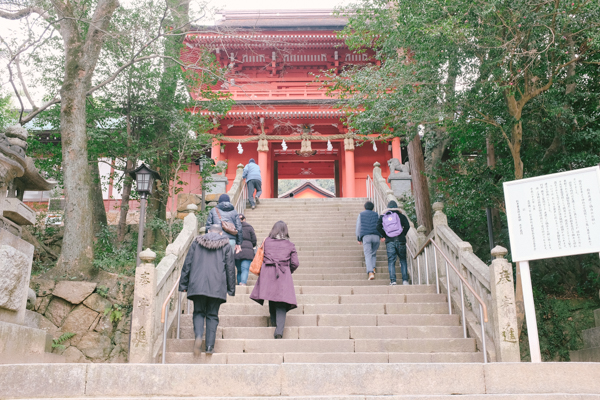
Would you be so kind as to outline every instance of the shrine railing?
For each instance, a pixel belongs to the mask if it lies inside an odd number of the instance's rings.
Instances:
[[[243,178],[243,171],[244,165],[238,164],[236,171],[236,176],[232,185],[228,193],[227,194],[229,195],[231,202],[238,213],[244,213],[246,208],[247,198],[246,182]]]
[[[172,326],[177,317],[178,312],[168,312],[166,321],[161,323],[162,306],[169,298],[173,299],[167,302],[169,311],[173,311],[178,305],[171,292],[180,275],[185,258],[193,240],[198,234],[198,221],[195,213],[197,206],[191,204],[187,206],[189,213],[184,219],[183,229],[177,237],[175,241],[166,248],[166,254],[157,266],[153,264],[156,254],[149,249],[140,253],[140,258],[143,262],[136,270],[133,307],[132,314],[131,339],[129,354],[129,363],[155,363],[162,358],[162,344],[165,333],[169,334]],[[188,302],[184,300],[183,305],[187,308]]]
[[[434,284],[438,293],[445,293],[448,297],[449,313],[458,315],[463,324],[463,329],[469,337],[475,338],[479,349],[487,352],[484,358],[490,361],[519,362],[520,356],[517,332],[516,312],[512,270],[512,266],[504,257],[508,252],[498,245],[491,253],[495,258],[490,267],[475,255],[470,244],[463,241],[448,225],[443,203],[434,203],[433,230],[427,236],[426,227],[420,226],[416,229],[410,220],[411,228],[406,236],[409,270],[412,284]],[[402,208],[402,202],[397,200],[382,175],[379,163],[374,163],[373,179],[367,179],[367,195],[377,205],[394,199]],[[456,269],[459,274],[447,273],[445,266],[448,260]],[[489,312],[488,322],[482,326],[484,309]],[[379,206],[375,211],[382,213]],[[469,290],[464,290],[464,286],[468,286]],[[485,346],[484,341],[492,345]],[[483,308],[479,309],[480,300]]]

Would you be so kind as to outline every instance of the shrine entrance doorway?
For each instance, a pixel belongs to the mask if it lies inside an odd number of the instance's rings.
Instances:
[[[305,158],[297,156],[300,160],[274,160],[273,177],[273,197],[278,197],[285,194],[288,190],[290,180],[297,181],[298,185],[293,185],[292,188],[298,187],[307,181],[311,183],[308,188],[304,187],[306,193],[302,193],[302,197],[341,197],[339,160],[315,159],[309,160]],[[322,181],[320,184],[314,180],[329,180],[334,184],[327,185]],[[279,185],[280,180],[287,185],[284,187]],[[295,193],[297,197],[299,193]]]

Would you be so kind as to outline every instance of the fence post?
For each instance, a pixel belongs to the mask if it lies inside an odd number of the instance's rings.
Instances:
[[[494,340],[497,361],[502,362],[520,362],[520,354],[519,343],[517,333],[517,323],[515,299],[513,275],[513,270],[511,265],[504,257],[508,252],[506,248],[499,246],[495,246],[491,253],[494,258],[490,267],[490,279],[492,318],[493,318]]]
[[[448,226],[447,216],[443,211],[444,207],[444,203],[440,202],[435,202],[432,206],[434,213],[433,217],[434,235],[437,244],[442,248],[442,241],[440,240],[439,227],[442,226]],[[438,254],[438,251],[434,248],[435,260],[438,270],[439,277],[445,277],[446,275],[444,266],[445,264],[445,260],[441,254]]]
[[[153,363],[152,354],[154,322],[156,316],[153,315],[156,309],[155,305],[156,299],[156,269],[154,263],[156,255],[153,251],[147,249],[138,254],[142,262],[136,270],[132,315],[131,338],[130,342],[129,359],[129,363]]]

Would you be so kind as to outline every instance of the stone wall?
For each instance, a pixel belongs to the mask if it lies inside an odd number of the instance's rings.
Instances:
[[[132,277],[125,277],[101,271],[96,280],[100,283],[75,281],[57,281],[32,278],[30,287],[36,291],[37,299],[32,311],[27,312],[26,325],[45,330],[55,339],[66,333],[75,333],[73,337],[61,343],[65,348],[55,348],[53,352],[64,356],[66,362],[126,362],[129,349],[130,313],[134,286]],[[111,311],[114,305],[119,306],[123,315],[120,319],[111,321]]]

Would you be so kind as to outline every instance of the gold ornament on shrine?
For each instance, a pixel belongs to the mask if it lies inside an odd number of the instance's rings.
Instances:
[[[355,147],[354,146],[354,142],[353,138],[349,137],[345,137],[347,138],[344,138],[344,146],[346,151],[353,151]]]
[[[265,137],[260,137],[264,135],[260,135],[259,138],[257,151],[262,152],[268,152],[269,150],[268,145],[268,141],[266,138],[266,134]]]
[[[311,142],[308,138],[304,137],[301,143],[301,149],[300,151],[296,151],[296,154],[303,157],[309,157],[317,154],[317,150],[312,150],[311,143]]]

